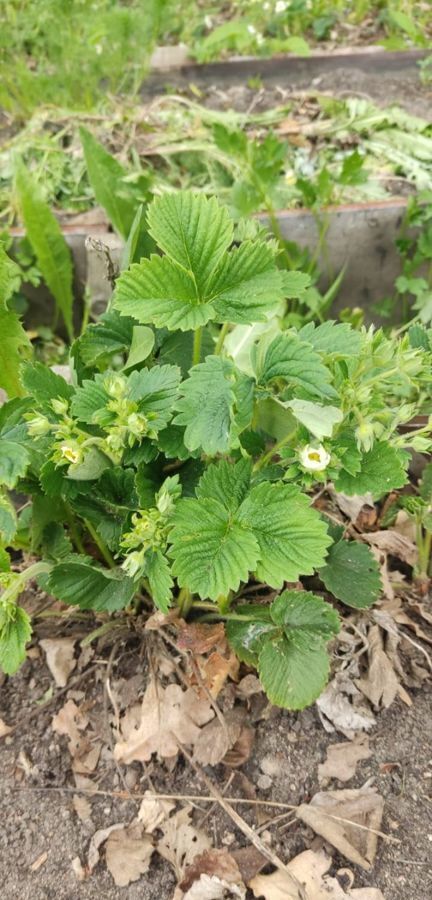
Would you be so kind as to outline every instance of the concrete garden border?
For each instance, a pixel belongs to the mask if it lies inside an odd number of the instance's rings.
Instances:
[[[345,275],[333,309],[335,313],[345,306],[363,306],[369,321],[374,320],[372,305],[393,293],[395,280],[400,273],[400,259],[394,243],[406,208],[406,199],[393,199],[384,201],[329,207],[320,211],[319,220],[327,228],[323,249],[319,258],[319,265],[323,275],[320,287],[325,290],[345,264]],[[87,281],[92,297],[92,308],[95,313],[101,313],[111,292],[106,263],[103,252],[98,251],[95,242],[99,240],[108,247],[115,263],[119,261],[122,245],[120,239],[109,230],[102,211],[93,210],[84,216],[62,221],[62,230],[72,253],[75,269],[75,290],[78,303],[82,300],[84,287]],[[307,209],[280,211],[277,216],[282,233],[289,241],[293,241],[313,252],[318,244],[320,227],[316,217]],[[52,305],[47,291],[26,286],[25,292],[31,302],[27,318],[29,325],[50,322]],[[23,232],[14,228],[13,233],[18,238]],[[266,215],[259,215],[265,223]]]

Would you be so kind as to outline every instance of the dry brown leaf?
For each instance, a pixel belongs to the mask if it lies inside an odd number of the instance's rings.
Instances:
[[[6,724],[3,719],[0,718],[0,739],[7,736],[9,734],[13,731],[13,727]]]
[[[151,837],[145,834],[142,825],[133,824],[129,827],[112,831],[106,840],[106,865],[114,880],[115,884],[119,887],[123,887],[140,878],[148,869],[154,849]]]
[[[151,791],[146,791],[138,813],[137,818],[146,833],[152,834],[169,816],[175,807],[175,803],[167,800],[162,800],[152,795]]]
[[[99,861],[100,857],[99,847],[107,840],[111,833],[117,830],[124,830],[124,823],[117,823],[97,831],[93,835],[91,839],[88,852],[87,865],[89,875],[91,873]]]
[[[177,684],[169,684],[165,689],[152,678],[144,696],[138,720],[135,709],[133,719],[125,716],[121,724],[122,740],[118,741],[114,749],[114,755],[117,760],[127,764],[135,760],[143,762],[149,761],[154,752],[161,758],[174,758],[179,750],[179,743],[188,747],[194,746],[200,733],[200,727],[213,718],[214,712],[208,700],[200,698],[192,688],[185,691]]]
[[[180,886],[183,891],[187,892],[192,886],[203,874],[211,877],[215,876],[219,879],[227,884],[241,886],[243,887],[243,880],[237,863],[226,848],[222,849],[215,849],[211,848],[196,856],[191,864],[187,868]]]
[[[229,749],[221,761],[227,766],[233,768],[237,768],[241,766],[249,759],[252,749],[255,737],[255,733],[254,729],[245,726],[243,727],[237,740],[230,750]]]
[[[71,863],[71,867],[76,878],[78,882],[83,882],[86,877],[86,872],[81,862],[80,858],[77,856],[72,859]]]
[[[83,775],[90,775],[95,771],[101,754],[102,746],[101,742],[92,743],[87,739],[85,739],[77,745],[76,750],[72,764],[72,770],[77,773]]]
[[[236,710],[230,710],[223,716],[223,722],[216,718],[212,720],[201,729],[195,744],[194,757],[197,762],[204,766],[208,765],[215,766],[224,758],[227,753],[234,745],[238,739],[241,733],[244,716]]]
[[[368,670],[365,676],[356,680],[356,684],[361,691],[376,708],[382,707],[387,708],[391,705],[400,691],[399,680],[391,662],[384,650],[382,637],[380,629],[377,625],[373,625],[368,631]]]
[[[384,801],[376,791],[370,788],[348,789],[337,791],[318,792],[309,803],[300,805],[296,811],[296,816],[332,845],[346,858],[365,869],[369,870],[375,857],[377,845],[377,832],[381,825]]]
[[[179,619],[178,626],[178,631],[177,644],[181,650],[188,650],[195,654],[204,654],[221,645],[226,646],[225,628],[223,622],[213,625],[208,624],[192,623],[189,624]]]
[[[352,739],[357,731],[369,731],[375,723],[375,719],[371,712],[358,702],[361,695],[348,675],[344,673],[338,673],[317,700],[317,706],[325,729],[330,732],[337,730]],[[352,697],[353,702],[348,698]]]
[[[416,544],[416,527],[414,519],[404,510],[402,509],[398,511],[393,528],[400,534],[412,542]]]
[[[288,864],[287,868],[298,880],[304,887],[304,900],[384,900],[382,892],[374,888],[349,889],[347,894],[336,878],[326,875],[332,860],[322,851],[316,852],[309,849],[301,853]],[[276,872],[271,875],[259,876],[249,884],[256,897],[262,896],[267,900],[290,900],[299,896],[290,889],[284,872]]]
[[[74,658],[74,651],[76,640],[75,638],[59,638],[55,639],[45,639],[40,641],[40,645],[45,652],[47,665],[58,687],[65,687],[67,683],[69,676],[76,666],[78,660]]]
[[[244,900],[246,894],[246,890],[244,886],[235,885],[223,880],[216,876],[210,876],[203,873],[200,877],[183,896],[183,900],[235,900],[236,897],[240,900]]]
[[[244,699],[254,695],[262,693],[263,689],[258,677],[252,674],[248,674],[242,678],[236,687],[236,693],[240,698]]]
[[[320,900],[324,895],[321,890],[323,876],[328,870],[331,861],[323,852],[318,853],[308,850],[296,857],[288,863],[287,868],[291,875],[295,877],[303,887],[303,894],[294,886],[289,874],[281,870],[277,870],[269,875],[259,875],[250,881],[249,886],[257,898],[262,896],[267,900],[316,900]],[[331,900],[332,896],[327,893],[326,900]]]
[[[201,854],[211,846],[210,841],[205,833],[195,828],[191,823],[191,814],[189,808],[184,808],[162,824],[162,835],[156,847],[158,853],[173,866],[178,882],[181,882],[187,868],[198,854]]]
[[[411,540],[394,529],[388,529],[370,533],[362,533],[361,540],[375,547],[382,552],[398,558],[412,567],[416,564],[418,556],[416,545]]]
[[[375,520],[376,516],[372,494],[367,494],[362,496],[356,495],[351,497],[341,493],[331,490],[330,494],[343,513],[354,523],[356,522],[360,514],[366,506],[369,511],[375,513]]]
[[[92,809],[91,805],[87,798],[80,795],[74,795],[72,800],[74,809],[78,817],[83,823],[87,823],[91,821],[91,817]]]
[[[375,888],[371,887],[367,887],[363,888],[359,888],[351,890],[348,895],[349,900],[385,900],[384,896],[380,889]]]
[[[367,736],[363,734],[355,737],[353,741],[334,744],[330,745],[327,749],[327,757],[324,763],[318,766],[318,780],[322,782],[327,779],[334,778],[345,783],[355,776],[357,764],[360,760],[368,759],[371,755],[369,748],[369,740]]]
[[[219,651],[214,651],[208,658],[204,657],[200,657],[196,660],[203,683],[210,693],[213,698],[217,698],[225,683],[228,677],[236,681],[239,669],[239,660],[233,652],[229,652],[228,656],[222,655]]]
[[[73,700],[67,700],[63,707],[59,711],[52,719],[52,730],[59,734],[66,735],[69,739],[69,750],[72,756],[76,756],[81,739],[81,731],[85,730],[89,721],[86,715],[79,708]]]

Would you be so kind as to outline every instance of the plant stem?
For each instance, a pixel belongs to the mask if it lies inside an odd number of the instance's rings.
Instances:
[[[27,582],[42,574],[50,572],[52,567],[52,563],[42,562],[37,562],[30,566],[14,578],[10,586],[5,589],[1,595],[0,599],[0,603],[4,604],[8,602],[14,602],[24,588]]]
[[[196,365],[200,362],[201,354],[202,331],[202,327],[198,327],[194,333],[193,348],[193,353],[192,364]]]
[[[90,521],[86,519],[85,524],[86,528],[100,552],[105,562],[107,563],[108,567],[112,569],[116,567],[116,564],[112,555],[102,538],[98,535],[96,530]]]
[[[82,540],[81,536],[76,525],[72,511],[69,506],[65,502],[65,508],[66,516],[71,538],[73,543],[77,550],[80,554],[85,555],[85,549]]]
[[[219,612],[224,617],[229,611],[232,599],[232,592],[230,591],[227,596],[221,594],[217,601],[217,605]]]
[[[185,619],[187,616],[193,604],[193,600],[191,592],[186,588],[182,588],[179,593],[177,600],[177,604],[179,608],[181,617]]]
[[[290,432],[283,438],[278,442],[254,464],[254,471],[258,471],[264,467],[273,457],[276,454],[294,437],[297,432],[297,425],[294,430]]]
[[[215,355],[220,355],[223,348],[224,341],[229,328],[229,323],[225,322],[222,327],[219,333],[218,339],[214,351]]]

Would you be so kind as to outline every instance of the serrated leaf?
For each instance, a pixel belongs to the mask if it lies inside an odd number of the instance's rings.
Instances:
[[[10,675],[14,674],[25,659],[26,655],[25,650],[26,644],[30,639],[32,631],[30,619],[25,610],[16,605],[12,610],[9,605],[7,610],[2,610],[0,597],[0,667],[6,675]]]
[[[10,559],[9,555],[5,549],[0,546],[0,572],[9,572],[11,568],[10,563]]]
[[[314,397],[337,397],[336,391],[329,385],[332,377],[330,370],[323,363],[320,357],[307,342],[301,341],[296,334],[280,334],[273,339],[270,344],[258,349],[256,360],[256,374],[259,383],[265,386],[277,381],[282,380],[291,388],[301,389],[306,395]]]
[[[11,297],[19,288],[21,284],[21,275],[20,270],[16,263],[10,258],[5,249],[3,243],[0,243],[0,309],[7,310],[7,302]]]
[[[69,338],[73,338],[72,312],[73,308],[73,271],[70,251],[56,219],[40,194],[39,188],[21,162],[16,167],[15,185],[21,214],[29,240],[35,253],[40,271],[63,317]]]
[[[0,494],[0,543],[7,546],[13,539],[17,526],[17,522],[15,509],[9,498]]]
[[[159,550],[147,552],[145,560],[145,575],[149,583],[152,598],[155,604],[162,612],[167,613],[172,599],[172,590],[174,583],[171,575],[170,566],[166,558]]]
[[[216,315],[210,303],[200,299],[193,277],[167,257],[152,255],[121,274],[117,281],[114,296],[114,306],[124,315],[132,316],[141,324],[153,324],[157,327],[184,331],[193,330],[204,325]]]
[[[153,349],[155,341],[155,336],[153,331],[147,326],[134,326],[132,335],[132,339],[128,357],[124,366],[125,371],[132,368],[146,360],[151,353]]]
[[[291,271],[283,270],[283,288],[285,297],[289,299],[301,299],[311,284],[311,276],[303,272],[293,270]]]
[[[314,702],[324,689],[329,676],[330,664],[328,653],[323,645],[310,644],[308,636],[299,631],[294,640],[282,635],[266,641],[259,655],[258,670],[262,685],[269,699],[274,705],[294,710],[302,709]]]
[[[198,499],[216,500],[229,511],[235,512],[244,500],[249,490],[252,470],[251,461],[247,459],[242,459],[234,465],[225,460],[208,466],[201,478],[196,490],[196,495]]]
[[[254,487],[238,511],[237,520],[245,526],[251,529],[258,541],[260,549],[259,562],[255,571],[258,579],[276,588],[281,587],[284,581],[296,581],[300,575],[310,575],[324,560],[330,542],[325,525],[316,511],[311,508],[308,498],[294,485],[271,484],[264,482]]]
[[[177,459],[182,461],[191,458],[189,457],[199,455],[199,451],[195,452],[190,451],[186,446],[184,442],[184,428],[171,424],[160,432],[158,436],[158,448],[168,458],[173,459]]]
[[[24,393],[20,375],[20,369],[24,356],[31,353],[31,344],[18,316],[13,312],[6,309],[0,303],[0,388],[6,391],[9,398],[20,396]]]
[[[202,196],[183,191],[153,201],[148,214],[152,235],[157,236],[168,255],[162,257],[155,255],[122,273],[116,284],[114,305],[122,314],[133,315],[141,324],[153,324],[160,328],[185,331],[201,327],[211,320],[245,323],[264,321],[284,296],[282,272],[276,268],[273,250],[261,241],[247,242],[228,252],[228,248],[232,238],[232,225],[225,209]]]
[[[47,583],[47,590],[59,599],[68,604],[76,605],[83,609],[112,612],[124,608],[133,598],[136,588],[133,580],[127,577],[121,569],[109,570],[103,570],[91,564],[77,560],[58,564],[50,572]]]
[[[98,412],[106,407],[110,399],[109,395],[104,386],[104,377],[101,375],[96,375],[94,380],[88,379],[84,380],[82,386],[76,390],[71,403],[71,414],[85,424],[94,424]]]
[[[293,413],[296,419],[309,430],[310,433],[319,439],[327,437],[331,437],[335,426],[343,420],[343,414],[341,410],[333,406],[326,406],[305,400],[294,399],[285,404]]]
[[[219,596],[228,594],[230,590],[236,590],[241,581],[247,581],[249,573],[254,569],[260,554],[258,543],[251,531],[240,523],[232,519],[227,509],[215,500],[187,500],[179,500],[173,519],[174,526],[170,536],[171,548],[169,554],[174,561],[172,571],[180,586],[189,588],[193,593],[198,593],[201,597],[216,600]]]
[[[370,493],[376,501],[391,490],[401,488],[407,481],[403,455],[388,443],[383,441],[374,443],[373,448],[362,456],[360,469],[354,476],[345,471],[341,471],[335,483],[336,490],[349,496],[356,495],[360,496]]]
[[[275,624],[283,627],[287,636],[295,637],[299,630],[310,638],[311,642],[316,641],[322,641],[326,642],[339,632],[339,616],[330,604],[325,602],[322,598],[307,591],[295,590],[286,590],[275,599],[270,608],[271,618]]]
[[[258,666],[259,652],[266,638],[271,635],[276,636],[280,631],[272,620],[270,612],[270,606],[261,606],[250,604],[245,604],[235,610],[235,617],[227,619],[225,627],[227,638],[232,648],[240,660],[251,666]]]
[[[173,420],[174,424],[185,426],[184,441],[189,450],[194,451],[200,448],[207,454],[225,453],[238,443],[237,439],[239,432],[249,424],[252,416],[252,403],[248,401],[248,395],[239,398],[239,387],[243,387],[242,377],[230,360],[217,356],[208,356],[206,361],[193,367],[189,378],[181,384],[180,389],[182,396],[177,403],[178,413]],[[248,378],[246,388],[253,385]]]
[[[178,413],[173,420],[174,424],[185,426],[184,439],[186,446],[192,451],[202,447],[204,452],[213,455],[219,452],[226,452],[230,445],[230,432],[234,398],[232,379],[233,366],[229,361],[212,355],[203,363],[194,366],[188,379],[183,382],[180,389],[182,396],[177,403]]]
[[[86,366],[92,366],[109,361],[114,354],[123,352],[129,348],[132,340],[134,322],[132,318],[121,316],[115,311],[109,311],[103,315],[97,324],[89,324],[82,336],[74,343],[81,357]]]
[[[189,272],[193,273],[199,293],[203,292],[207,282],[233,240],[233,224],[225,207],[220,206],[215,197],[210,198],[190,192],[180,191],[165,194],[155,199],[148,209],[148,224],[150,233],[161,249],[173,260]]]
[[[328,356],[346,357],[355,356],[359,353],[362,339],[361,334],[353,329],[352,326],[346,323],[337,323],[331,319],[317,326],[311,322],[302,327],[298,333],[300,339],[311,344],[316,351]]]
[[[382,586],[378,563],[367,546],[357,541],[349,541],[341,540],[330,548],[325,567],[319,569],[319,575],[325,586],[336,598],[342,601],[347,605],[356,608],[366,608],[370,606],[378,599]]]
[[[215,320],[219,322],[230,322],[244,324],[266,320],[270,312],[276,309],[279,302],[284,295],[282,272],[275,267],[273,249],[259,241],[244,243],[227,254],[208,288],[209,299],[215,312]]]
[[[15,487],[19,478],[24,476],[30,461],[29,453],[23,445],[17,442],[0,437],[0,483],[10,488]]]
[[[416,323],[409,328],[408,333],[410,344],[414,349],[422,349],[429,352],[431,349],[431,332],[422,325]]]
[[[52,399],[62,399],[69,400],[74,393],[74,388],[62,377],[52,371],[49,367],[38,362],[24,365],[22,371],[22,382],[27,392],[36,403],[38,405],[49,403]]]
[[[87,129],[80,127],[80,134],[89,180],[94,192],[97,201],[105,210],[111,223],[119,234],[126,240],[132,227],[136,211],[137,201],[131,193],[130,188],[124,181],[126,172],[116,158],[109,154]]]

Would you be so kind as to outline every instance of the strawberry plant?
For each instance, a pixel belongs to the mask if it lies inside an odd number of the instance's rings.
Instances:
[[[91,323],[71,346],[71,384],[39,362],[27,362],[21,367],[19,386],[0,410],[0,576],[3,592],[0,602],[0,663],[6,673],[14,672],[24,656],[32,625],[17,599],[27,580],[33,578],[54,597],[85,610],[113,613],[126,609],[130,614],[152,602],[163,613],[176,604],[180,614],[224,619],[229,640],[241,659],[257,668],[271,702],[296,709],[313,701],[324,687],[329,671],[328,641],[339,631],[336,600],[354,607],[371,606],[381,591],[378,567],[366,545],[350,540],[314,506],[314,494],[329,482],[348,496],[370,492],[376,500],[407,482],[408,447],[425,450],[431,445],[429,424],[403,436],[397,429],[421,409],[430,386],[432,356],[429,345],[412,346],[409,335],[397,340],[373,329],[355,331],[349,324],[330,321],[293,328],[287,315],[290,301],[308,289],[308,275],[278,268],[279,245],[262,229],[245,222],[235,229],[227,210],[213,198],[181,191],[155,198],[147,212],[147,229],[158,251],[121,271],[109,307],[98,323]],[[242,590],[251,580],[280,592],[270,605],[243,603]],[[13,572],[8,548],[38,557],[25,571]],[[29,498],[18,514],[10,490]],[[294,589],[299,579],[307,578],[314,591]]]

